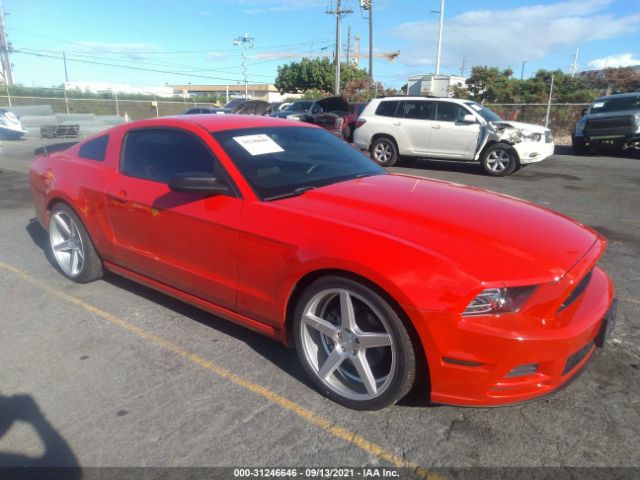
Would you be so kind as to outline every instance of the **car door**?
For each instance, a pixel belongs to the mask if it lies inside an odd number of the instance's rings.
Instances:
[[[106,191],[108,215],[114,237],[116,262],[123,267],[204,299],[230,309],[236,309],[237,262],[237,246],[238,226],[243,202],[239,195],[224,195],[206,196],[194,193],[172,192],[168,186],[168,179],[178,173],[202,171],[212,173],[233,187],[231,180],[197,132],[171,128],[143,128],[128,131],[122,140],[119,172],[108,184]]]
[[[435,120],[435,102],[428,100],[408,100],[401,103],[402,113],[402,117],[401,126],[408,141],[409,147],[413,153],[418,155],[422,154],[427,155],[429,152],[430,139],[432,135],[432,126]]]
[[[461,105],[453,102],[440,100],[436,102],[435,120],[431,125],[431,134],[429,138],[429,153],[434,156],[438,157],[465,160],[473,160],[474,155],[480,134],[480,125],[477,121],[473,123],[467,123],[463,121],[465,115],[472,113]]]

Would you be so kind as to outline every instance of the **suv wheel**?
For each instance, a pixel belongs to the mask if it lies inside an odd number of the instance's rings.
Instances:
[[[373,142],[370,149],[371,158],[382,166],[386,167],[394,165],[398,159],[398,152],[395,143],[389,137],[380,137]]]
[[[515,171],[519,163],[515,152],[510,145],[503,143],[497,143],[485,149],[481,157],[482,166],[486,173],[493,176],[507,176]]]

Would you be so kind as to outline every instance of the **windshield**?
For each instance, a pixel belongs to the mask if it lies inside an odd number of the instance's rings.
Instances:
[[[635,110],[640,108],[640,95],[635,96],[627,96],[615,97],[607,99],[597,99],[591,106],[590,113],[598,113],[616,111]]]
[[[312,101],[297,101],[299,102],[295,102],[287,108],[287,111],[295,111],[304,112],[308,111],[311,107],[313,103]]]
[[[257,195],[264,200],[274,200],[278,197],[293,195],[306,189],[319,187],[364,176],[386,174],[385,170],[355,148],[325,130],[311,127],[259,127],[224,131],[211,133],[234,162]]]
[[[235,99],[233,100],[232,100],[225,105],[224,108],[234,108],[239,105],[248,101],[245,99]]]
[[[503,120],[501,117],[491,110],[483,105],[479,104],[475,102],[465,102],[465,104],[475,111],[480,115],[488,122],[494,122]]]

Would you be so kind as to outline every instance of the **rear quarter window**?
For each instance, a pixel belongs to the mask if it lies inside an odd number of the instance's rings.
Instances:
[[[85,143],[80,147],[78,155],[82,158],[97,161],[104,161],[109,137],[108,135],[105,135]]]
[[[375,114],[380,116],[395,117],[398,109],[399,101],[384,101],[379,104],[376,110]]]

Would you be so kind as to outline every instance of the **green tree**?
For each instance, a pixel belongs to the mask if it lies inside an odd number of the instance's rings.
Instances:
[[[313,89],[328,93],[334,91],[334,65],[327,57],[314,59],[304,58],[299,62],[293,62],[289,64],[279,66],[275,82],[276,88],[282,93],[298,93]],[[347,83],[356,81],[367,78],[367,72],[353,65],[341,64],[341,91]]]

